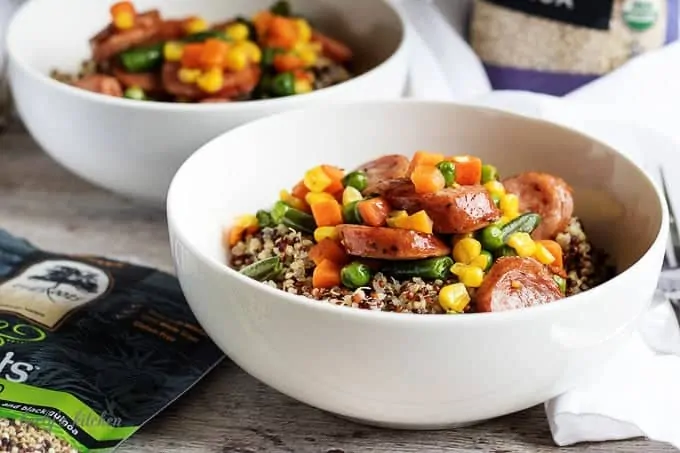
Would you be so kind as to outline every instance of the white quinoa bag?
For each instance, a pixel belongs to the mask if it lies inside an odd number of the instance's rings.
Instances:
[[[494,89],[513,89],[537,92],[561,96],[619,67],[635,56],[662,47],[678,38],[678,0],[474,0],[469,31],[471,45],[484,64],[487,74]]]

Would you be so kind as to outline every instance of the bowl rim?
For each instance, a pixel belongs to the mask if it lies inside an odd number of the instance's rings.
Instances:
[[[299,100],[312,102],[316,100],[327,100],[332,97],[334,93],[342,90],[349,84],[355,84],[372,76],[399,59],[408,51],[407,46],[411,32],[404,13],[388,0],[376,0],[388,8],[396,15],[400,28],[400,36],[396,49],[386,58],[377,65],[366,71],[341,83],[308,93],[276,98],[236,102],[214,103],[185,103],[150,101],[138,102],[131,102],[132,100],[99,94],[75,87],[53,79],[48,74],[36,69],[24,59],[15,48],[17,22],[25,14],[28,7],[35,2],[26,2],[20,6],[13,16],[6,30],[6,46],[9,65],[15,65],[34,79],[66,94],[76,96],[83,100],[110,106],[162,112],[198,112],[203,111],[214,112],[249,111],[274,107],[294,107]]]
[[[370,322],[394,322],[463,323],[474,322],[503,323],[517,318],[534,319],[546,313],[558,313],[571,307],[578,309],[595,298],[599,299],[606,298],[608,289],[614,281],[621,281],[638,268],[653,250],[664,246],[669,230],[669,213],[662,190],[646,169],[624,153],[592,136],[564,125],[507,111],[500,108],[446,101],[411,99],[363,101],[335,101],[328,105],[307,107],[273,114],[236,127],[215,137],[195,151],[181,166],[172,179],[166,199],[166,215],[171,239],[185,247],[200,261],[211,268],[222,278],[235,279],[256,292],[260,291],[280,299],[284,303],[292,303],[301,307],[342,316],[356,320]],[[652,242],[645,252],[626,269],[607,281],[591,289],[545,304],[518,309],[498,312],[470,313],[459,316],[414,315],[376,310],[367,310],[321,302],[301,295],[291,294],[250,279],[231,268],[225,263],[206,255],[190,241],[184,231],[180,228],[175,205],[180,182],[187,167],[217,146],[225,137],[238,130],[252,128],[286,115],[333,110],[337,108],[358,108],[371,106],[388,107],[401,105],[430,106],[447,106],[487,113],[502,117],[518,119],[543,127],[553,128],[579,137],[611,151],[638,171],[643,180],[653,188],[661,212],[660,225]],[[170,248],[176,265],[175,247]]]

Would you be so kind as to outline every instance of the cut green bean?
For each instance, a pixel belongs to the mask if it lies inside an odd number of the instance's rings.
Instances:
[[[430,258],[421,260],[393,262],[386,265],[382,268],[382,272],[397,278],[408,278],[417,277],[430,280],[447,278],[450,274],[450,269],[454,262],[452,258],[447,255],[442,257]]]
[[[256,217],[258,221],[258,225],[262,228],[275,226],[276,224],[273,220],[271,214],[268,212],[264,210],[260,210],[256,212]]]
[[[163,44],[157,44],[157,45],[134,48],[123,52],[119,54],[119,58],[125,70],[132,73],[147,72],[157,68],[163,63]]]
[[[531,233],[540,225],[541,219],[540,215],[533,213],[525,213],[512,220],[502,227],[501,227],[503,243],[505,243],[511,234],[518,232]]]
[[[495,166],[487,164],[483,164],[482,167],[482,173],[481,180],[482,184],[492,181],[498,180],[498,172]]]
[[[553,274],[553,279],[557,284],[560,290],[563,294],[566,294],[566,279],[560,276],[561,275]]]

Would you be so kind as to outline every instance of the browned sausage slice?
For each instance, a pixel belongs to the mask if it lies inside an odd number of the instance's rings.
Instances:
[[[238,72],[224,72],[223,88],[218,92],[213,94],[204,92],[197,86],[193,84],[188,84],[179,80],[178,73],[180,67],[179,63],[167,62],[163,64],[162,73],[162,82],[165,89],[170,94],[190,100],[200,100],[206,98],[218,98],[229,99],[241,95],[250,93],[256,86],[259,81],[261,71],[258,65],[252,65]]]
[[[573,214],[574,205],[571,187],[561,178],[546,173],[532,172],[528,172],[503,180],[506,191],[518,195],[521,212],[531,211],[541,215],[541,223],[531,235],[536,239],[549,239],[553,238],[567,227]]]
[[[386,155],[366,163],[358,167],[355,171],[362,171],[366,173],[368,183],[366,189],[363,191],[364,195],[380,195],[382,188],[392,180],[406,177],[408,172],[410,161],[406,156],[395,154],[391,155]]]
[[[127,88],[132,87],[138,87],[147,93],[159,93],[163,92],[163,86],[160,75],[152,72],[144,73],[133,73],[127,72],[118,67],[113,67],[113,74],[120,83]]]
[[[337,226],[342,243],[349,255],[375,259],[392,260],[415,260],[448,255],[451,251],[450,247],[436,236],[411,230],[382,227],[374,227],[344,224]]]
[[[161,19],[158,10],[153,10],[137,15],[135,26],[129,30],[119,31],[110,25],[106,28],[95,35],[90,41],[92,48],[93,56],[93,60],[97,62],[101,62],[109,59],[123,51],[127,50],[135,46],[146,44],[155,40],[158,36],[161,30]]]
[[[226,98],[232,98],[252,92],[259,82],[261,73],[261,70],[259,65],[254,64],[238,72],[225,72],[224,75],[223,88],[214,96]]]
[[[178,72],[180,68],[180,64],[175,62],[165,62],[162,67],[161,76],[163,86],[165,90],[172,95],[190,100],[195,100],[208,96],[202,92],[198,86],[180,81],[178,77]]]
[[[532,258],[510,257],[503,257],[498,259],[485,277],[482,284],[478,289],[475,298],[476,307],[478,312],[496,312],[528,307],[548,303],[563,298],[562,293],[547,267]]]
[[[337,63],[345,63],[352,59],[353,53],[350,48],[340,41],[323,34],[315,30],[312,32],[312,41],[320,43],[322,48],[322,53],[327,57]]]
[[[115,78],[110,76],[99,74],[93,74],[84,77],[81,79],[73,83],[74,86],[85,90],[110,96],[121,97],[123,96],[123,90],[119,81]]]
[[[410,180],[405,178],[400,180],[394,180],[384,186],[382,195],[394,209],[406,210],[410,215],[424,209],[433,221],[433,228],[436,233],[451,234],[469,233],[485,227],[499,219],[501,214],[487,190],[482,185],[464,185],[453,188],[447,188],[434,193],[418,194]]]

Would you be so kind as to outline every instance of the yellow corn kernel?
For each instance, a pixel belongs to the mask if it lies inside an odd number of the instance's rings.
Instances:
[[[182,57],[183,53],[183,46],[181,43],[169,41],[163,46],[164,57],[166,61],[175,62],[180,61]]]
[[[203,32],[209,30],[209,25],[207,21],[202,18],[196,18],[191,19],[185,23],[185,30],[187,34],[193,34]]]
[[[298,198],[289,193],[287,190],[281,190],[279,194],[280,200],[292,207],[299,210],[305,211],[307,208],[305,201]]]
[[[331,185],[333,181],[327,174],[321,166],[317,166],[307,171],[304,176],[303,180],[304,184],[311,192],[315,192],[319,193],[324,191],[327,187]]]
[[[185,83],[190,84],[196,83],[198,79],[201,75],[201,71],[198,69],[180,68],[178,72],[178,78],[181,82]]]
[[[482,284],[484,277],[484,271],[480,267],[468,265],[461,273],[458,277],[460,282],[464,284],[466,287],[473,288],[478,288]]]
[[[511,219],[516,218],[519,214],[519,200],[517,195],[508,193],[500,198],[500,208],[503,214]]]
[[[223,88],[223,74],[221,69],[217,68],[213,68],[199,76],[196,82],[199,88],[205,92],[210,93],[215,93],[219,91]]]
[[[507,240],[507,244],[514,249],[520,257],[529,257],[533,255],[536,251],[536,244],[529,234],[524,232],[517,232],[510,235]]]
[[[317,243],[321,242],[324,239],[329,239],[336,240],[339,238],[339,234],[335,226],[324,226],[323,227],[319,227],[315,229],[314,234],[314,238]]]
[[[302,59],[306,67],[311,67],[316,63],[318,58],[318,54],[313,49],[308,46],[304,46],[297,52],[299,57]]]
[[[135,17],[133,13],[129,12],[120,12],[114,16],[113,21],[116,28],[120,30],[126,30],[130,29],[134,26],[135,22]]]
[[[311,40],[312,34],[312,29],[310,25],[306,20],[302,19],[296,19],[295,23],[297,30],[297,37],[299,42],[303,43],[307,43]]]
[[[247,40],[249,36],[249,31],[248,27],[244,24],[240,22],[236,22],[227,26],[225,31],[228,37],[229,37],[234,41],[238,42]]]
[[[255,228],[259,227],[259,223],[256,216],[251,214],[248,214],[237,217],[235,224],[236,226],[244,228]]]
[[[536,242],[536,248],[535,252],[533,256],[540,262],[544,264],[549,265],[553,263],[556,259],[550,251],[540,242]]]
[[[360,191],[354,187],[348,185],[344,190],[342,196],[342,204],[347,205],[353,202],[362,200],[363,197]]]
[[[388,226],[393,228],[397,228],[401,223],[404,219],[408,218],[408,213],[404,210],[397,211],[392,211],[388,216],[386,221]]]
[[[482,250],[481,242],[473,238],[463,238],[455,244],[453,251],[453,257],[456,262],[468,264],[480,255]]]
[[[225,58],[225,65],[228,70],[233,72],[237,72],[243,70],[247,66],[248,62],[248,56],[246,52],[243,47],[237,46],[232,46],[227,52]]]
[[[439,303],[448,313],[463,313],[464,310],[469,303],[471,299],[465,286],[461,283],[456,283],[445,286],[441,288],[438,297]]]
[[[462,234],[457,234],[453,236],[452,241],[452,247],[455,247],[457,243],[461,240],[465,238],[473,238],[475,234],[471,233],[466,233]]]
[[[496,195],[500,197],[506,194],[505,188],[501,182],[496,180],[492,180],[484,184],[484,187],[492,194]]]
[[[483,270],[487,268],[488,267],[490,263],[489,262],[490,259],[488,255],[484,254],[480,254],[480,255],[471,261],[470,264],[472,266],[477,267]]]
[[[317,193],[313,192],[308,192],[305,197],[305,201],[311,206],[320,202],[329,201],[334,201],[335,199],[331,194],[324,192]]]
[[[304,94],[313,91],[313,87],[310,81],[305,79],[296,79],[295,82],[294,87],[296,95],[297,94]]]
[[[258,45],[252,41],[242,41],[235,46],[243,51],[244,51],[248,59],[253,63],[260,63],[262,58],[262,51]]]

